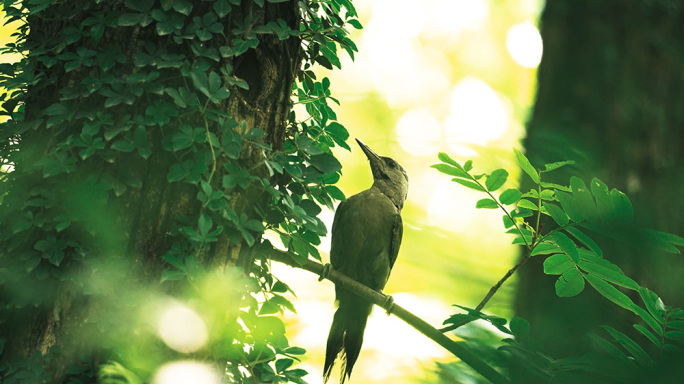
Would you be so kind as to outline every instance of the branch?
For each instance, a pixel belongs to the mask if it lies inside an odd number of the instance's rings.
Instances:
[[[449,351],[492,383],[510,383],[506,378],[460,343],[455,342],[438,330],[420,318],[396,304],[391,304],[389,313],[396,316]],[[336,271],[331,268],[326,278],[338,286],[350,291],[376,305],[383,307],[389,302],[388,297]],[[322,264],[307,260],[305,264],[301,265],[294,261],[288,253],[271,247],[263,247],[266,258],[297,268],[304,269],[320,276],[324,269]]]
[[[511,268],[489,291],[483,299],[477,306],[474,311],[481,312],[482,310],[488,302],[501,287],[505,282],[509,278],[514,274],[516,270],[522,266],[530,257],[530,253],[528,251],[518,262],[518,263]],[[455,323],[449,326],[440,329],[439,332],[446,332],[454,330],[476,319],[467,319]]]

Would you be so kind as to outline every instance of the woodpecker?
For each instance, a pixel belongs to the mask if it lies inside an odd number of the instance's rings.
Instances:
[[[390,272],[397,258],[403,232],[403,224],[400,214],[407,196],[408,188],[408,178],[404,169],[394,160],[388,157],[379,156],[360,140],[355,139],[369,160],[374,182],[370,188],[349,198],[338,206],[333,222],[330,258],[332,266],[335,270],[371,288],[381,292],[388,280]],[[372,307],[371,303],[340,287],[336,287],[336,299],[338,306],[334,316],[327,341],[323,379],[327,383],[337,357],[341,354],[342,368],[340,384],[349,378],[362,346],[364,332]]]

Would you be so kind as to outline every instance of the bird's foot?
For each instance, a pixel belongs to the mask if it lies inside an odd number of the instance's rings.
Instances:
[[[318,281],[322,281],[324,279],[328,278],[330,271],[332,267],[330,263],[326,263],[323,267],[323,271],[322,269],[319,279],[318,277]]]
[[[387,294],[384,302],[382,306],[383,309],[385,309],[388,316],[391,314],[394,304],[394,300],[392,296],[388,295]]]

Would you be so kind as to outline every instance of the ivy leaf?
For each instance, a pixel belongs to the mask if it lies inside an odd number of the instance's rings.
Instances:
[[[310,156],[309,161],[312,165],[320,171],[324,173],[334,173],[340,171],[342,167],[338,160],[330,153],[323,153],[318,155]]]
[[[228,15],[231,11],[231,6],[228,2],[227,0],[216,0],[213,5],[214,10],[219,18],[223,18]]]
[[[198,219],[198,224],[199,232],[202,237],[206,237],[213,225],[213,222],[211,218],[207,214],[203,213],[201,213]]]

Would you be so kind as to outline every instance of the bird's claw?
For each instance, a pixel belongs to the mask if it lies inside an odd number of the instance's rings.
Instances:
[[[385,309],[388,316],[391,314],[394,304],[394,300],[392,296],[388,295],[387,295],[384,302],[382,306],[383,309]]]
[[[325,263],[327,264],[323,265],[323,270],[322,270],[319,278],[318,279],[319,282],[328,277],[331,269],[332,267],[330,263]]]

